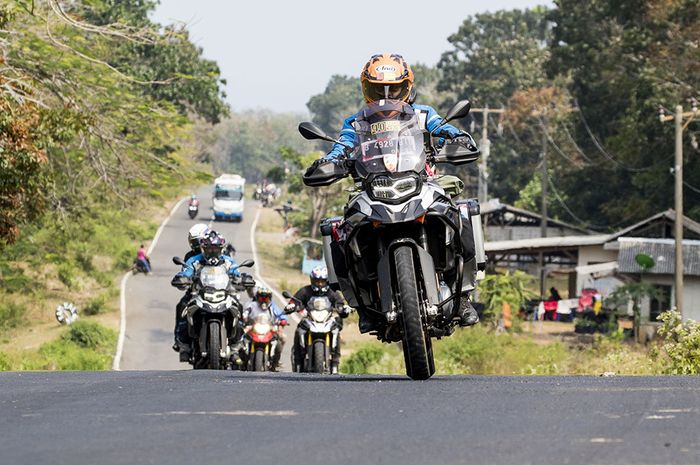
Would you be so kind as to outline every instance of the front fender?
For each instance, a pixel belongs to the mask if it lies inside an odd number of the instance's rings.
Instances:
[[[408,246],[412,248],[414,256],[418,258],[420,277],[423,281],[424,288],[428,302],[434,305],[440,304],[439,290],[435,272],[435,268],[432,256],[412,239],[408,238],[395,239],[390,243],[385,254],[380,259],[377,268],[382,312],[386,313],[392,310],[393,296],[393,278],[395,275],[394,251],[397,247],[404,246]]]

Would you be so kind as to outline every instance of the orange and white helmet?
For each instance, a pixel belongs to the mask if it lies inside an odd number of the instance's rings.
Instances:
[[[401,55],[395,54],[384,53],[372,56],[365,65],[361,74],[361,78],[362,90],[364,98],[367,103],[371,103],[378,100],[385,99],[401,100],[407,103],[410,98],[414,80],[414,75],[410,67]]]

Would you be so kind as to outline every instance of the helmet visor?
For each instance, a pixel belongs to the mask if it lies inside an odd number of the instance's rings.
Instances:
[[[311,280],[312,287],[316,288],[321,290],[326,288],[328,285],[328,280],[326,279],[319,278],[315,279]]]
[[[362,84],[364,97],[368,102],[372,102],[383,99],[392,100],[401,100],[406,101],[410,95],[410,82],[406,80],[400,83],[394,83],[390,84],[384,83],[376,83],[365,81]]]
[[[219,245],[208,244],[202,246],[202,254],[203,252],[205,258],[211,258],[218,257],[221,255],[222,247]]]

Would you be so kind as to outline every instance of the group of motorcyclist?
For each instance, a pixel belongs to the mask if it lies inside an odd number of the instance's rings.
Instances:
[[[414,104],[416,95],[413,85],[414,76],[410,67],[400,55],[387,53],[372,56],[363,69],[361,75],[362,93],[367,104],[391,99],[407,103],[418,114],[425,131],[443,139],[453,140],[464,137],[471,141],[471,136],[444,121],[431,106]],[[241,325],[249,324],[259,314],[268,312],[274,322],[283,327],[287,322],[286,314],[297,312],[303,313],[310,300],[315,296],[326,296],[337,313],[335,329],[337,336],[342,326],[342,318],[346,318],[351,310],[337,293],[330,289],[327,270],[320,267],[311,272],[309,285],[299,289],[283,310],[273,303],[271,290],[261,286],[249,294],[250,301],[244,305],[241,316]],[[225,263],[232,277],[239,276],[232,248],[220,234],[203,224],[197,224],[190,229],[188,237],[190,249],[185,257],[182,269],[173,280],[173,285],[183,278],[192,278],[202,266]],[[338,163],[351,155],[352,149],[359,144],[355,121],[360,117],[359,113],[346,118],[338,140],[324,157],[314,162],[311,169],[327,163]],[[181,361],[188,361],[190,343],[187,331],[187,322],[183,317],[183,311],[193,299],[191,289],[186,291],[176,308],[173,350],[179,351]],[[301,369],[305,355],[304,341],[309,327],[302,321],[296,328],[292,353],[292,365],[295,370]],[[465,291],[455,320],[461,326],[470,326],[478,322],[478,317]],[[462,235],[463,253],[465,262],[475,256],[471,225],[463,219]],[[330,372],[337,373],[340,356],[340,343],[333,347]],[[272,367],[278,366],[282,347],[285,342],[283,331],[279,331],[279,343],[272,359]],[[245,332],[241,330],[237,335],[239,341],[235,346],[234,358],[238,360],[237,352],[244,349]],[[436,178],[436,167],[426,162],[425,171],[430,178]],[[363,333],[371,323],[361,312],[360,317],[360,328]]]
[[[258,286],[248,294],[251,299],[243,306],[240,317],[240,329],[237,333],[237,343],[233,345],[233,361],[235,365],[242,366],[248,341],[245,340],[246,330],[261,314],[268,314],[274,324],[283,327],[287,325],[287,314],[298,312],[304,317],[306,311],[305,306],[313,296],[327,296],[338,314],[336,327],[342,328],[341,318],[347,317],[351,311],[337,293],[330,289],[326,267],[315,267],[310,274],[310,284],[298,290],[293,299],[282,309],[273,302],[272,292],[268,287]],[[188,243],[190,248],[185,256],[181,271],[176,274],[172,281],[172,286],[181,287],[181,282],[191,282],[201,268],[207,265],[225,264],[231,277],[240,276],[234,256],[235,250],[222,235],[204,224],[196,224],[188,231]],[[190,361],[191,341],[187,329],[187,322],[182,313],[193,300],[192,287],[188,287],[183,296],[176,306],[173,349],[180,354],[180,362]],[[296,330],[292,352],[293,367],[300,367],[304,352],[303,342],[308,328],[302,320]],[[283,331],[277,331],[278,342],[270,364],[273,370],[278,368],[283,346],[287,342]],[[340,356],[339,343],[332,354],[331,372],[337,374]]]

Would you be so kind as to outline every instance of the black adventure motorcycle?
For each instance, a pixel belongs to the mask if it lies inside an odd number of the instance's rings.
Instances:
[[[187,319],[188,333],[191,339],[189,363],[196,369],[223,369],[236,367],[234,348],[242,336],[239,321],[242,309],[239,291],[251,289],[256,285],[251,275],[243,273],[237,278],[230,277],[226,265],[222,262],[215,265],[203,265],[193,278],[176,277],[178,289],[185,290],[191,287],[192,298],[183,311],[183,316]],[[238,268],[254,266],[254,260],[245,260],[239,264]],[[183,266],[184,262],[178,257],[173,257],[173,263]]]
[[[351,174],[356,190],[346,205],[343,217],[326,219],[320,224],[331,288],[341,289],[349,305],[357,309],[360,316],[370,322],[370,328],[360,329],[385,342],[402,342],[407,376],[419,380],[428,379],[435,372],[431,339],[450,335],[454,330],[462,293],[474,289],[477,271],[486,268],[478,201],[470,200],[455,203],[441,185],[426,174],[426,164],[446,163],[459,166],[477,160],[480,152],[469,134],[447,142],[439,149],[412,106],[400,101],[381,100],[369,105],[359,112],[355,127],[359,143],[356,148],[346,147],[345,156],[333,162],[317,162],[304,173],[303,182],[310,187],[327,186]],[[476,255],[464,263],[463,220],[471,222]],[[305,122],[298,125],[302,137],[337,142],[313,123]],[[469,115],[470,103],[465,100],[456,103],[439,125]]]

